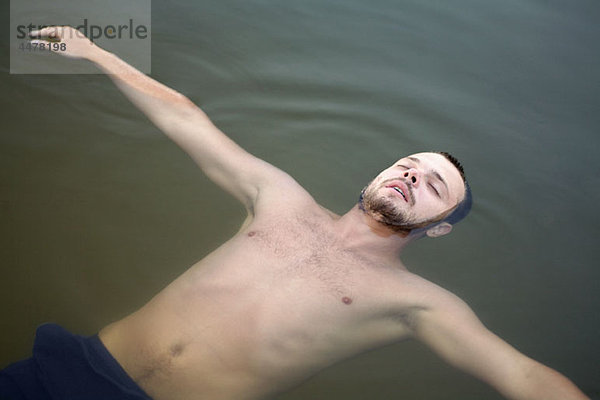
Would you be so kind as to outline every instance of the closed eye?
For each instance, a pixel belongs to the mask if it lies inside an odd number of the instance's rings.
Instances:
[[[429,187],[434,191],[437,196],[437,197],[441,198],[441,196],[439,192],[436,187],[432,184],[429,184]]]

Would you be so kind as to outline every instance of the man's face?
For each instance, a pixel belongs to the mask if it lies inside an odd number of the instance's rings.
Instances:
[[[441,219],[461,201],[465,195],[464,183],[457,168],[441,154],[433,153],[419,153],[401,159],[379,174],[364,190],[362,205],[365,211],[378,221],[385,224],[408,230],[420,227]]]

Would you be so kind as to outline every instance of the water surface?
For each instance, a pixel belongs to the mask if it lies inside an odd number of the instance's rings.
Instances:
[[[390,163],[407,154],[431,149],[451,151],[464,163],[476,199],[472,215],[447,237],[418,243],[404,255],[409,268],[465,298],[487,326],[523,352],[563,372],[590,394],[598,397],[600,369],[599,218],[600,54],[598,50],[600,6],[597,1],[421,1],[411,0],[273,2],[261,0],[206,2],[186,0],[152,3],[152,76],[195,100],[221,128],[245,148],[292,174],[323,204],[339,214],[352,207],[362,186]],[[103,76],[8,75],[8,60],[3,58],[0,97],[3,121],[0,137],[0,220],[2,280],[0,292],[0,367],[29,355],[36,325],[54,320],[77,333],[90,334],[143,305],[160,289],[234,233],[244,218],[242,207],[206,179],[185,154],[161,135]],[[418,343],[406,342],[360,356],[322,373],[278,399],[500,399],[493,390],[444,364]]]

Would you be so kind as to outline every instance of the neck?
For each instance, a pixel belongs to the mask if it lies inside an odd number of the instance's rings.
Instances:
[[[408,235],[402,232],[398,232],[382,224],[355,205],[355,206],[340,218],[336,223],[338,232],[344,243],[344,247],[355,249],[361,253],[375,259],[392,259],[397,260],[404,248],[411,240]]]

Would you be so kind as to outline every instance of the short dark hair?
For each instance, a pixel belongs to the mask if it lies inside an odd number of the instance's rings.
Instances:
[[[466,181],[464,169],[460,162],[459,162],[457,158],[450,154],[451,153],[440,151],[442,152],[435,152],[442,155],[454,165],[460,173],[461,177],[466,184]]]

